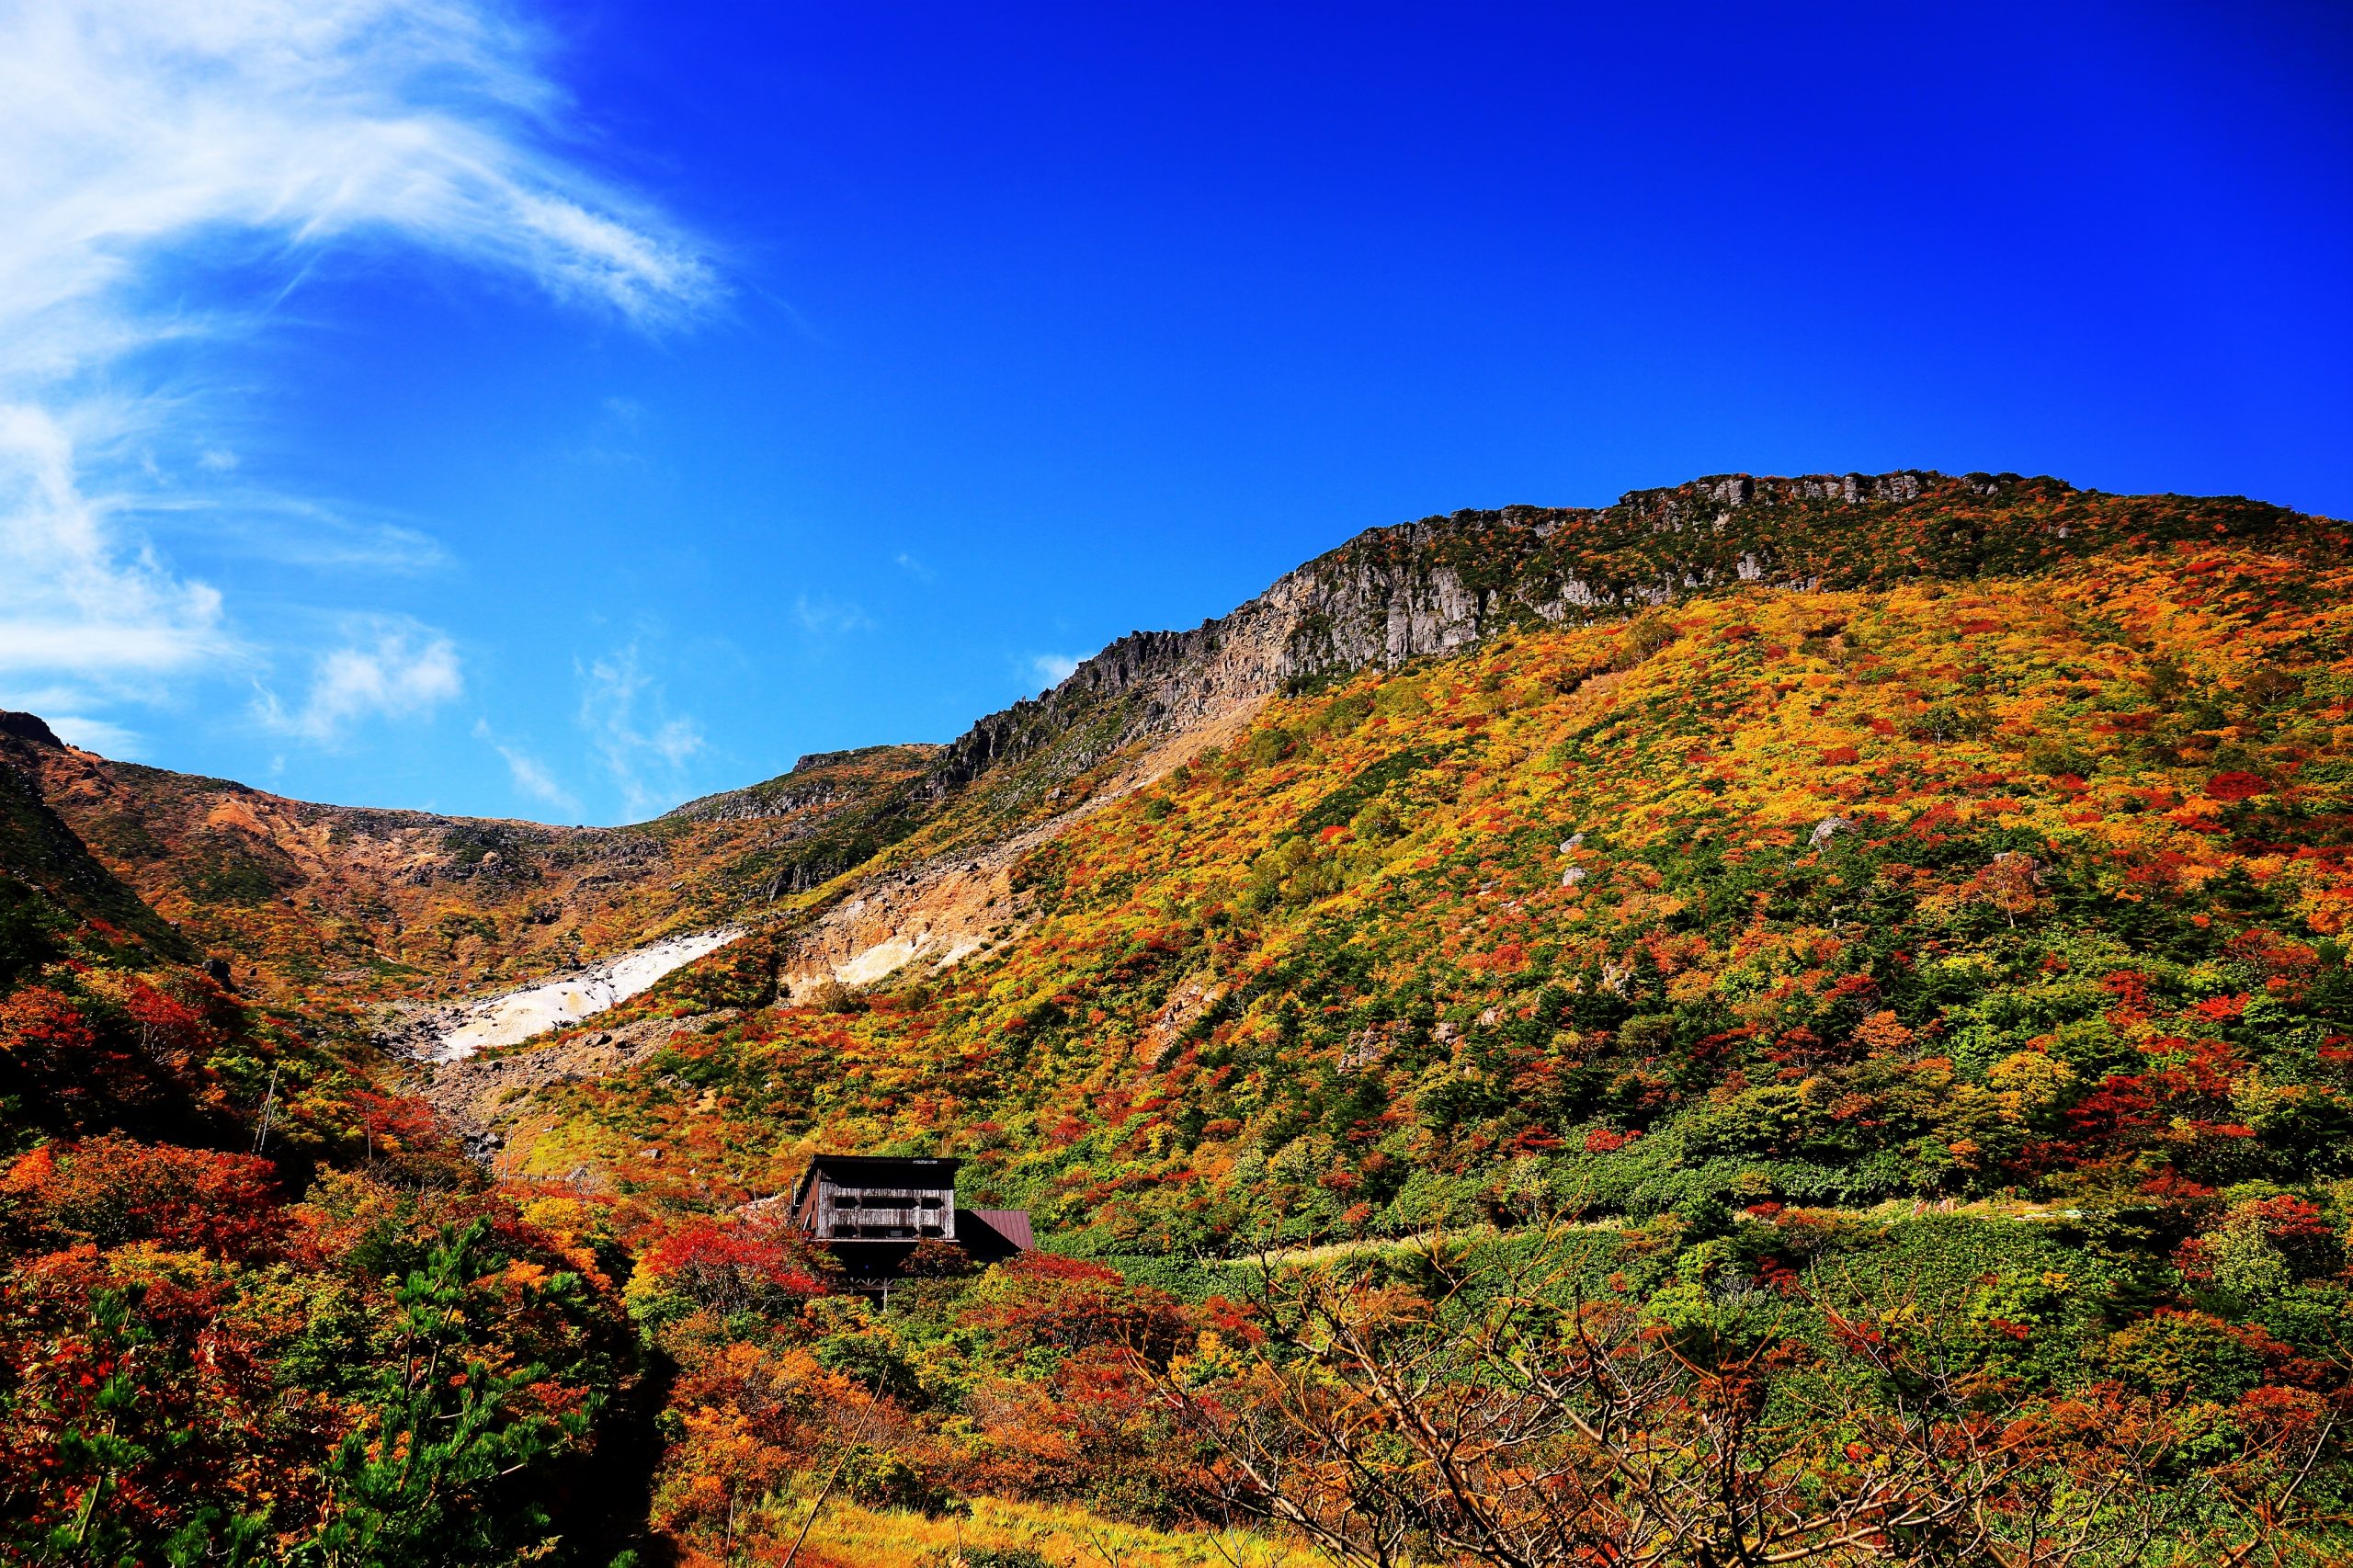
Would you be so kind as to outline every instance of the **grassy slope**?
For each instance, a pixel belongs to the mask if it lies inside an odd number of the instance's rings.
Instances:
[[[635,945],[668,929],[719,921],[769,903],[866,860],[905,831],[904,792],[926,758],[925,748],[884,747],[835,757],[747,792],[744,816],[676,815],[626,828],[586,829],[311,804],[228,782],[131,765],[13,738],[0,748],[109,869],[205,950],[230,957],[252,984],[287,1000],[438,994],[548,970]]]
[[[979,1503],[970,1539],[1178,1563],[1207,1544],[1101,1520],[1170,1517],[1166,1445],[1097,1359],[1051,1347],[1084,1300],[1111,1325],[1142,1307],[1099,1280],[982,1277],[880,1317],[839,1298],[751,1295],[759,1237],[719,1228],[692,1270],[649,1267],[681,1213],[777,1189],[810,1147],[915,1147],[966,1154],[972,1199],[1029,1205],[1066,1249],[1117,1254],[1125,1276],[1197,1302],[1238,1285],[1187,1253],[1461,1228],[1476,1247],[1525,1248],[1530,1218],[1569,1210],[1600,1220],[1576,1233],[1581,1271],[1666,1308],[1733,1266],[1931,1288],[2034,1386],[2067,1387],[2103,1369],[2172,1393],[2171,1324],[2246,1375],[2319,1388],[2344,1300],[2331,1248],[2261,1205],[2292,1192],[2337,1236],[2348,1221],[2347,748],[2353,738],[2352,578],[2325,525],[2238,505],[2040,498],[1990,529],[1931,508],[1884,508],[1840,555],[1827,502],[1790,549],[1845,562],[1825,592],[1720,588],[1631,619],[1505,635],[1457,660],[1345,678],[1271,704],[1235,745],[1063,831],[1022,869],[1031,923],[986,957],[825,1009],[760,1006],[690,1028],[640,1072],[521,1101],[537,1169],[581,1186],[416,1198],[446,1178],[344,1172],[259,1227],[317,1236],[301,1267],[382,1339],[385,1235],[418,1257],[454,1216],[495,1214],[520,1258],[468,1288],[533,1290],[569,1265],[592,1289],[545,1306],[563,1365],[550,1411],[621,1381],[613,1290],[625,1274],[652,1338],[687,1362],[657,1490],[691,1551],[733,1537],[739,1503],[779,1537],[828,1437],[762,1427],[772,1391],[807,1392],[819,1423],[862,1403],[924,1484],[1029,1491],[1029,1506]],[[244,1145],[274,1078],[280,1174],[382,1154],[394,1110],[334,1048],[86,922],[46,881],[35,892],[0,1044],[22,1139],[123,1128],[192,1144]],[[13,1366],[48,1366],[90,1325],[76,1256],[142,1283],[160,1267],[219,1271],[222,1322],[238,1322],[273,1259],[175,1230],[221,1218],[172,1198],[125,1229],[103,1199],[149,1155],[84,1150],[17,1165],[0,1214],[21,1256],[5,1348]],[[326,917],[292,889],[245,900],[220,835],[267,880],[295,841],[238,826],[236,787],[118,769],[138,809],[79,807],[214,940],[245,942],[293,983],[328,951]],[[1086,771],[1119,717],[1108,709],[949,802],[902,853],[1039,812],[1060,771]],[[425,822],[437,868],[386,895],[493,921],[497,953],[529,869],[484,874],[498,828]],[[775,879],[778,823],[678,820],[636,831],[712,889]],[[841,1506],[810,1538],[821,1559],[891,1562],[955,1540],[953,1522]],[[291,1511],[242,1452],[181,1487],[266,1517],[290,1540],[331,1488],[308,1450]],[[888,844],[916,759],[892,764],[819,824],[825,867]],[[733,1005],[768,936],[681,975],[634,1009],[693,1016]],[[332,1338],[269,1340],[265,1360],[307,1399],[366,1361]],[[483,1493],[435,1527],[485,1535],[438,1560],[496,1560],[509,1501]],[[14,861],[72,852],[37,811],[8,817]],[[28,1463],[73,1424],[67,1384],[54,1406],[19,1412]],[[1585,554],[1657,567],[1632,508]],[[1097,1467],[1080,1415],[1132,1442]],[[335,834],[333,808],[299,808],[278,820]],[[667,867],[627,883],[659,915]],[[225,1181],[233,1157],[188,1153],[187,1168]]]
[[[908,1511],[875,1511],[850,1505],[830,1505],[813,1527],[800,1560],[814,1568],[927,1568],[958,1551],[1031,1551],[1052,1565],[1117,1563],[1121,1568],[1304,1568],[1328,1560],[1304,1549],[1291,1548],[1241,1530],[1166,1532],[1101,1517],[1078,1508],[980,1499],[969,1518],[930,1517]]]
[[[563,1090],[543,1160],[600,1159],[624,1181],[694,1200],[773,1190],[806,1147],[923,1147],[966,1154],[975,1198],[1028,1205],[1075,1244],[1128,1252],[1392,1228],[1587,1200],[1642,1211],[1704,1197],[1866,1203],[1892,1194],[2133,1183],[2165,1164],[2209,1182],[2327,1174],[2347,1109],[2331,1040],[2345,1028],[2347,574],[2228,545],[2118,554],[2027,577],[1859,593],[1722,592],[1627,623],[1505,640],[1472,656],[1276,704],[1232,753],[1074,827],[1028,869],[1048,916],[1003,950],[846,1014],[779,1008],[693,1037],[635,1077]]]
[[[2348,790],[2353,790],[2353,571],[2230,540],[2126,548],[2014,576],[1821,592],[1718,590],[1631,620],[1506,637],[1466,657],[1349,679],[1270,705],[1238,743],[1066,829],[1022,870],[1035,922],[962,967],[821,1009],[771,1006],[704,1021],[748,956],[723,953],[637,1004],[681,1021],[668,1051],[621,1079],[557,1086],[517,1108],[542,1172],[595,1172],[653,1210],[718,1208],[779,1188],[813,1147],[961,1153],[970,1200],[1030,1207],[1061,1249],[1110,1256],[1132,1290],[1164,1289],[1213,1323],[1257,1270],[1193,1256],[1272,1245],[1417,1278],[1409,1250],[1328,1244],[1446,1227],[1471,1256],[1509,1260],[1542,1244],[1536,1219],[1581,1214],[1566,1258],[1586,1296],[1623,1293],[1667,1321],[1723,1282],[1797,1278],[1845,1311],[1928,1301],[1967,1363],[2003,1380],[2018,1411],[2054,1396],[2133,1412],[2145,1398],[2258,1454],[2256,1405],[2332,1398],[2346,1306],[2337,1239],[2353,1228]],[[1012,1415],[1045,1398],[1081,1430],[1104,1420],[1070,1371],[981,1333],[994,1274],[943,1308],[850,1324],[813,1310],[758,1332],[813,1340],[826,1366],[913,1367],[893,1453],[962,1491],[1061,1431]],[[939,1523],[847,1510],[814,1538],[854,1561],[944,1538]],[[1111,1513],[1163,1506],[1109,1456],[1029,1483]],[[721,1466],[724,1426],[699,1406],[665,1462],[665,1496]],[[2149,1555],[2197,1562],[2234,1527],[2193,1500]],[[2334,1458],[2312,1488],[2324,1511],[2343,1493]]]

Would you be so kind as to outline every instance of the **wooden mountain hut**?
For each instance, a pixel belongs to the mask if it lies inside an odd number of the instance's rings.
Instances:
[[[1032,1249],[1034,1242],[1026,1210],[960,1210],[955,1198],[955,1176],[962,1162],[950,1158],[820,1154],[813,1157],[792,1190],[790,1210],[799,1230],[831,1249],[852,1277],[890,1278],[902,1275],[915,1248],[927,1242],[952,1244],[979,1264],[995,1262]]]

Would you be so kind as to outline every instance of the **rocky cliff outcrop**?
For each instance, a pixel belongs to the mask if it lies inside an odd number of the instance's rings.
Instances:
[[[808,819],[813,827],[838,809],[869,807],[892,788],[918,777],[941,748],[934,744],[915,744],[881,745],[805,755],[785,774],[761,783],[713,794],[685,802],[664,815],[665,821],[700,822]]]
[[[1361,669],[1453,654],[1506,631],[1612,618],[1731,584],[1790,590],[1871,587],[1910,578],[2029,573],[2092,551],[2257,539],[2266,551],[2334,562],[2348,546],[2343,525],[2234,498],[2105,497],[2049,479],[1904,472],[1878,475],[1720,476],[1627,494],[1609,507],[1472,510],[1367,531],[1298,568],[1228,615],[1188,631],[1132,632],[1087,660],[1053,690],[981,720],[949,746],[881,746],[808,756],[781,778],[706,798],[633,828],[567,828],[306,804],[233,783],[111,762],[65,745],[31,716],[0,717],[0,757],[94,854],[97,863],[203,945],[350,994],[445,989],[559,969],[679,929],[751,917],[868,866],[874,872],[813,914],[811,949],[829,971],[856,972],[859,955],[892,940],[929,952],[956,950],[1004,922],[1006,888],[995,851],[1211,744],[1269,696]]]
[[[1906,471],[1876,475],[1713,476],[1670,488],[1631,492],[1610,507],[1471,510],[1367,531],[1286,575],[1256,598],[1189,631],[1134,631],[1086,661],[1055,689],[981,720],[933,761],[923,790],[938,800],[994,768],[1082,733],[1089,738],[1054,770],[1070,773],[1140,735],[1182,728],[1246,701],[1325,676],[1454,653],[1502,631],[1613,617],[1740,581],[1789,589],[1872,586],[1909,578],[2024,570],[2119,542],[2085,505],[2095,495],[2050,478]],[[2156,496],[2136,500],[2134,522],[2148,540],[2266,531],[2290,544],[2322,545],[2294,513],[2249,501]]]

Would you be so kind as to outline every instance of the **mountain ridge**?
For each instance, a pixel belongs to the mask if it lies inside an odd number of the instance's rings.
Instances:
[[[900,743],[804,755],[786,775],[694,799],[646,823],[592,828],[298,801],[239,783],[109,761],[63,744],[35,718],[0,729],[0,749],[115,873],[208,945],[265,966],[276,953],[314,983],[438,995],[598,959],[689,925],[777,917],[807,930],[799,977],[889,972],[864,958],[915,921],[932,936],[892,948],[899,963],[971,947],[1015,902],[1005,846],[1048,830],[1106,787],[1132,788],[1183,760],[1197,737],[1243,723],[1256,704],[1360,672],[1459,655],[1494,639],[1623,618],[1733,585],[1804,592],[2034,570],[2098,551],[2161,550],[2188,540],[2251,541],[2308,558],[2349,544],[2343,525],[2237,497],[2114,496],[2047,478],[1904,470],[1878,475],[1716,476],[1626,494],[1609,506],[1472,510],[1366,529],[1297,567],[1233,610],[1189,631],[1139,631],[1112,642],[1047,692],[983,717],[947,744]],[[865,874],[873,896],[848,891]]]
[[[1286,574],[1257,597],[1192,631],[1132,631],[1085,661],[1051,691],[983,718],[946,747],[933,767],[938,779],[961,781],[1037,748],[1042,734],[1069,725],[1080,711],[1143,693],[1145,713],[1121,735],[1202,716],[1206,699],[1255,697],[1330,675],[1461,651],[1496,625],[1523,630],[1630,612],[1737,581],[1815,588],[2027,566],[2105,547],[2100,503],[2137,505],[2152,542],[2215,528],[2309,546],[2317,542],[2298,513],[2241,497],[2112,496],[2045,477],[1904,470],[1878,475],[1709,476],[1672,486],[1630,491],[1609,507],[1475,509],[1367,529]],[[1952,522],[1948,531],[1860,550],[1853,524]],[[1500,551],[1507,564],[1475,560],[1481,551]]]
[[[580,830],[338,811],[74,752],[29,716],[0,720],[0,1133],[6,1145],[0,1458],[53,1467],[51,1521],[102,1517],[142,1561],[199,1544],[219,1498],[296,1549],[358,1516],[350,1465],[488,1412],[516,1444],[421,1517],[512,1562],[513,1483],[560,1510],[630,1453],[651,1545],[690,1563],[794,1551],[832,1486],[904,1526],[954,1500],[1016,1499],[1169,1525],[1230,1527],[1192,1409],[1279,1429],[1286,1368],[1327,1374],[1328,1327],[1450,1355],[1506,1309],[1546,1341],[1572,1322],[1733,1375],[1797,1485],[1885,1495],[1887,1433],[1917,1432],[1926,1495],[1991,1431],[2006,1446],[1984,1517],[2041,1554],[2052,1498],[2086,1543],[2131,1536],[2150,1568],[2242,1558],[2249,1540],[2345,1556],[2353,1227],[2353,561],[2343,525],[2232,499],[2103,496],[2040,480],[1714,479],[1595,509],[1479,511],[1358,535],[1202,631],[1127,638],[944,771],[949,747],[862,747],[629,828]],[[954,1157],[959,1208],[1023,1210],[1042,1250],[995,1268],[932,1256],[878,1309],[764,1203],[829,1152]],[[365,1000],[460,990],[723,910],[749,909],[746,933],[608,1009],[451,1062],[402,1054]],[[147,892],[236,975],[122,937],[98,901]],[[527,1516],[551,1561],[607,1562],[612,1543]],[[418,1384],[410,1346],[428,1316],[467,1370]],[[1496,1386],[1464,1363],[1438,1361],[1438,1401]],[[1628,1429],[1702,1405],[1668,1385]],[[269,1376],[218,1377],[222,1345]],[[92,1467],[91,1421],[126,1438]]]

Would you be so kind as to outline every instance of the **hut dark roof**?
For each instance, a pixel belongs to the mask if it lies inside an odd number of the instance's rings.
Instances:
[[[972,1209],[960,1210],[960,1223],[965,1227],[959,1240],[975,1256],[995,1258],[1034,1250],[1035,1244],[1029,1216],[1026,1210]],[[989,1235],[981,1234],[972,1224],[975,1220]]]
[[[814,1155],[794,1187],[794,1206],[797,1210],[799,1199],[822,1174],[839,1185],[889,1188],[952,1190],[962,1160],[947,1158],[854,1155],[826,1153]]]
[[[1035,1243],[1029,1213],[1025,1210],[975,1209],[963,1211],[978,1218],[1021,1251],[1034,1250]]]

